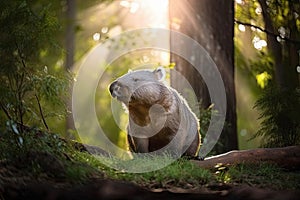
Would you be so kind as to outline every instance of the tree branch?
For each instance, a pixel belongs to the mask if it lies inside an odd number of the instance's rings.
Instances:
[[[37,101],[39,109],[39,113],[40,112],[43,123],[47,130],[49,130],[48,126],[45,119],[42,109],[39,98],[38,97],[36,93],[35,96],[35,97]]]
[[[12,117],[10,115],[8,111],[3,104],[3,103],[0,102],[1,107],[4,112],[10,121],[11,119],[12,121]]]
[[[246,26],[255,28],[261,31],[274,37],[281,37],[279,38],[285,41],[297,44],[300,44],[300,41],[299,40],[295,40],[288,38],[282,36],[278,34],[276,34],[273,32],[258,26],[254,25],[250,23],[242,22],[235,19],[234,22],[238,24],[240,24]]]

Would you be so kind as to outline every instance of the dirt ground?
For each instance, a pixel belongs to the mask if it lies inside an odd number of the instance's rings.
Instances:
[[[46,173],[41,173],[39,176],[35,177],[14,166],[2,161],[0,164],[0,199],[16,200],[37,199],[57,200],[61,199],[66,200],[73,199],[71,200],[83,199],[87,200],[104,199],[158,199],[203,199],[207,200],[212,199],[225,199],[258,200],[275,199],[273,200],[299,199],[300,191],[274,191],[267,189],[261,189],[244,185],[217,184],[215,185],[205,185],[198,188],[189,188],[185,189],[176,187],[162,188],[148,188],[128,182],[108,179],[101,176],[101,174],[82,182],[72,181],[57,177],[53,177]]]

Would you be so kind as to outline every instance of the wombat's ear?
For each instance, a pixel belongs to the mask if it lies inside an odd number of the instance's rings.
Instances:
[[[162,81],[165,79],[166,73],[164,68],[163,67],[159,67],[153,71],[154,74],[157,80]]]

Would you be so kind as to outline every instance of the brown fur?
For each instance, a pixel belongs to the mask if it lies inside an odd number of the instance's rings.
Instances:
[[[111,84],[110,89],[113,96],[115,95],[121,101],[125,104],[129,112],[128,139],[129,145],[132,151],[139,153],[146,153],[159,150],[169,144],[172,145],[169,149],[174,152],[190,156],[196,156],[200,146],[200,138],[198,120],[192,112],[183,98],[173,89],[156,80],[156,76],[151,75],[156,72],[150,72],[141,70],[124,75]],[[156,134],[154,131],[157,124],[162,123],[162,120],[166,120],[161,129]],[[143,79],[139,82],[134,82],[132,81],[142,77]],[[176,138],[175,143],[169,143]],[[158,107],[153,107],[153,105],[158,105]]]

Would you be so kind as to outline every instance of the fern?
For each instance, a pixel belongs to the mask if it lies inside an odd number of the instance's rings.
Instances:
[[[261,127],[255,135],[254,137],[263,136],[262,145],[264,147],[281,147],[300,144],[300,88],[294,89],[283,89],[281,90],[273,86],[269,86],[255,104],[255,108],[261,110],[260,119],[262,119]]]

